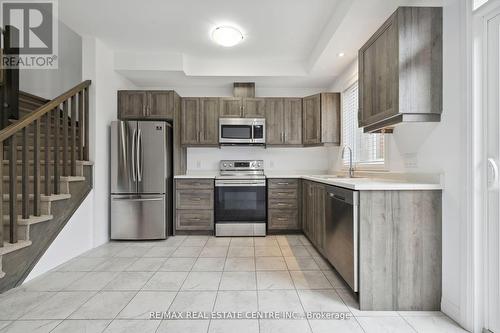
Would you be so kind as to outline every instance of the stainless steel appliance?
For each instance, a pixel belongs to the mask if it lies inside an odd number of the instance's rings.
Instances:
[[[219,118],[219,144],[231,144],[235,145],[239,144],[256,145],[262,145],[266,143],[265,126],[265,118],[259,118],[251,119],[249,118]]]
[[[215,184],[215,236],[266,236],[267,203],[266,194],[266,178],[264,174],[263,161],[259,160],[252,161],[220,161],[220,175],[216,177]]]
[[[358,230],[359,222],[358,218],[359,200],[359,192],[337,187],[331,186],[327,188],[326,217],[326,254],[327,258],[350,287],[356,292],[358,291]]]
[[[171,233],[172,223],[172,128],[169,123],[160,121],[116,121],[111,123],[111,239],[164,239]]]

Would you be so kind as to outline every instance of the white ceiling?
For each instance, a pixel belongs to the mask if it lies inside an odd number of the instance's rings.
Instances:
[[[413,1],[409,0],[197,0],[65,0],[59,2],[60,18],[78,34],[96,36],[115,51],[116,69],[139,86],[170,86],[176,82],[185,86],[193,85],[230,84],[238,79],[280,87],[329,87],[346,66],[356,58],[357,50],[385,19],[400,5],[441,5],[441,0]],[[217,25],[230,24],[240,28],[246,38],[242,43],[232,48],[225,48],[212,43],[210,33]],[[342,58],[336,57],[339,52],[347,54]]]

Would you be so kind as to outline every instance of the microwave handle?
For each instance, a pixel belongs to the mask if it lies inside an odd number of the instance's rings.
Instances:
[[[251,136],[252,142],[255,142],[255,136],[254,131],[255,133],[255,122],[254,122],[251,127],[252,128],[251,132]]]

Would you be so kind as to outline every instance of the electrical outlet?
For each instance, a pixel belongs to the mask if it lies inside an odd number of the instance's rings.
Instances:
[[[274,168],[274,165],[275,167],[274,161],[271,160],[270,163],[270,168]]]
[[[198,160],[196,162],[196,168],[199,169],[201,168],[201,162],[202,161]]]

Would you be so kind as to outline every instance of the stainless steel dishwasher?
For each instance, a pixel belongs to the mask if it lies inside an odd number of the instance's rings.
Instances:
[[[358,232],[359,222],[358,218],[359,198],[359,192],[339,187],[330,186],[327,188],[326,211],[326,242],[325,247],[327,258],[337,271],[352,289],[356,292],[358,291]]]

